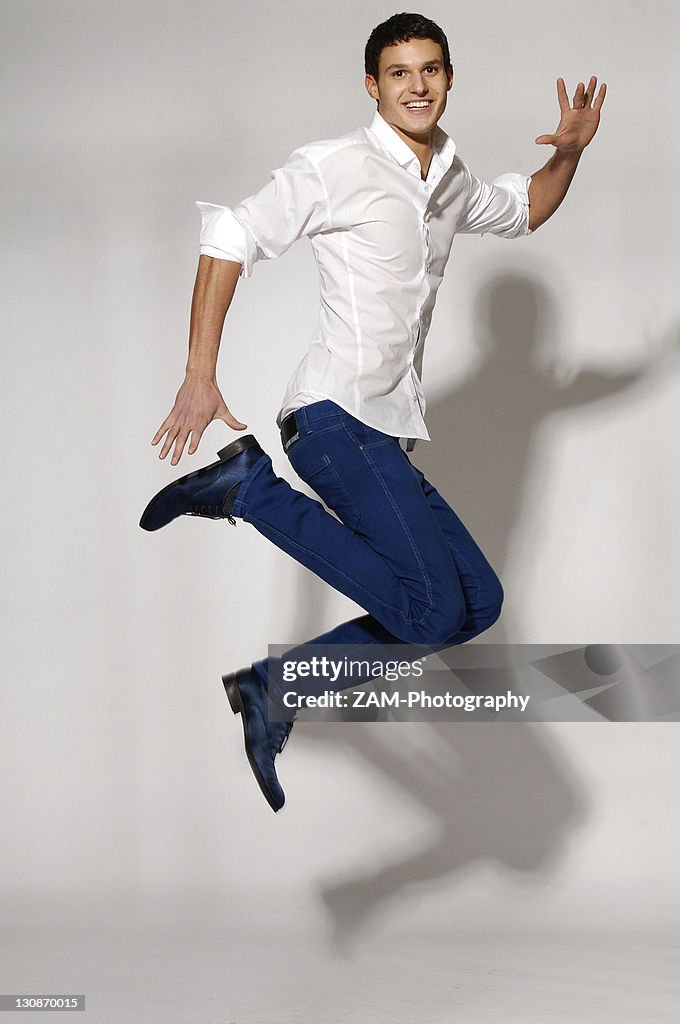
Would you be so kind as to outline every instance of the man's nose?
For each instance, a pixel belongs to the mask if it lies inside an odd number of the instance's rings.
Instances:
[[[424,95],[427,91],[428,87],[421,74],[415,73],[412,79],[411,90],[415,95]]]

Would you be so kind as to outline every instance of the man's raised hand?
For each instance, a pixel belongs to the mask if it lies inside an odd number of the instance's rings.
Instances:
[[[569,102],[563,78],[557,78],[557,91],[560,110],[560,121],[554,135],[541,135],[534,140],[538,144],[552,144],[560,154],[578,154],[589,144],[596,133],[600,118],[600,112],[606,93],[606,84],[602,84],[596,96],[597,78],[592,76],[587,88],[583,82],[579,83],[574,94],[573,105]]]
[[[177,464],[181,458],[190,435],[191,440],[187,454],[193,454],[197,449],[204,431],[208,424],[215,419],[221,419],[234,430],[244,430],[248,426],[236,419],[227,407],[216,383],[206,379],[187,376],[177,394],[173,408],[159,428],[151,442],[154,446],[166,435],[158,458],[164,459],[174,444],[174,450],[171,460],[173,466]]]

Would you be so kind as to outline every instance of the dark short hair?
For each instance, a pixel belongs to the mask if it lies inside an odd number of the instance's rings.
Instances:
[[[442,50],[445,68],[449,72],[452,68],[447,38],[443,31],[436,23],[422,15],[413,13],[400,13],[394,15],[373,29],[365,46],[365,72],[377,80],[379,72],[379,62],[382,51],[385,47],[414,39],[430,39],[439,44]]]

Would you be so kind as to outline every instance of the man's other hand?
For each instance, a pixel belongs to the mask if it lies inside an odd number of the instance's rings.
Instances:
[[[597,79],[594,75],[590,80],[587,90],[583,82],[579,83],[574,94],[572,107],[569,102],[563,78],[557,78],[557,91],[560,110],[560,121],[554,134],[538,136],[535,140],[537,144],[552,144],[560,154],[578,154],[589,144],[597,130],[600,118],[600,111],[606,95],[606,84],[602,84],[596,96]]]
[[[221,419],[234,430],[243,430],[247,428],[247,424],[238,421],[229,410],[215,382],[204,378],[197,378],[187,375],[178,392],[172,410],[161,425],[150,443],[156,446],[165,435],[159,458],[164,459],[174,444],[174,450],[171,460],[173,467],[180,461],[190,434],[191,440],[187,454],[193,454],[197,449],[204,431],[208,424],[216,419]]]

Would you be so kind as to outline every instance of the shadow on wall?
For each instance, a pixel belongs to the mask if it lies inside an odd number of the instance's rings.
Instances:
[[[565,852],[570,833],[588,816],[584,788],[560,753],[540,740],[540,727],[518,723],[411,723],[403,727],[351,723],[318,725],[298,733],[297,741],[347,747],[432,815],[436,837],[424,849],[391,855],[388,861],[326,884],[320,892],[337,944],[347,944],[368,919],[408,886],[440,880],[446,885],[481,861],[524,872],[537,880],[546,876]],[[558,342],[558,309],[541,282],[523,274],[498,274],[479,290],[474,309],[482,358],[475,374],[454,391],[429,405],[426,420],[434,444],[418,446],[412,459],[461,516],[503,581],[505,566],[519,555],[513,548],[518,524],[543,497],[548,453],[542,451],[543,429],[550,415],[628,399],[652,386],[677,350],[677,339],[653,353],[645,365],[613,374],[591,369],[560,379],[553,358]],[[315,581],[312,587],[303,586],[296,602],[298,613],[293,633],[301,641],[331,628],[323,615],[322,591]],[[503,616],[493,630],[494,643],[513,642],[512,630]],[[537,552],[525,553],[534,565]]]
[[[497,274],[481,286],[474,303],[477,344],[483,355],[476,372],[457,390],[428,404],[427,421],[432,443],[418,453],[418,464],[425,474],[431,473],[441,490],[476,537],[501,579],[511,557],[515,566],[523,554],[512,547],[526,517],[532,520],[536,504],[550,497],[544,491],[551,452],[546,449],[546,428],[552,415],[607,407],[613,411],[654,389],[676,361],[680,333],[677,325],[657,343],[650,342],[646,361],[623,371],[590,368],[580,371],[559,364],[561,326],[559,308],[541,281],[524,274]],[[527,560],[534,564],[538,553],[529,550]]]

